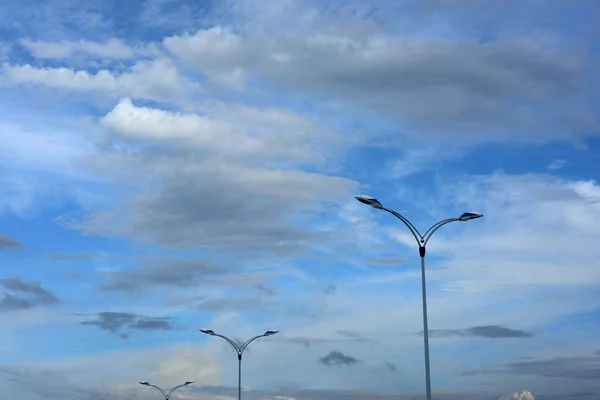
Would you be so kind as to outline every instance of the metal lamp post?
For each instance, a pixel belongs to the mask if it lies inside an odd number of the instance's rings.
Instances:
[[[250,343],[259,338],[274,335],[280,331],[274,330],[270,330],[265,332],[264,334],[255,336],[249,339],[244,343],[240,346],[233,341],[229,338],[223,335],[215,333],[213,330],[201,329],[200,332],[213,336],[217,336],[222,338],[232,345],[236,351],[238,356],[238,400],[241,400],[241,368],[242,356],[243,352],[247,347]]]
[[[168,392],[165,390],[161,388],[146,381],[140,381],[139,384],[149,387],[152,387],[156,389],[162,393],[165,398],[165,400],[169,400],[171,395],[175,391],[179,388],[189,385],[195,382],[196,381],[188,381],[173,388],[169,391]]]
[[[427,314],[426,291],[425,266],[426,245],[433,234],[442,226],[452,222],[461,221],[467,221],[483,217],[483,214],[472,212],[466,212],[457,218],[450,218],[440,221],[432,225],[422,236],[417,229],[410,221],[400,214],[395,211],[386,208],[375,198],[364,195],[354,196],[359,202],[369,205],[374,208],[386,211],[401,220],[408,228],[416,240],[419,247],[419,253],[421,260],[422,294],[423,316],[424,337],[425,359],[426,387],[427,400],[431,400],[430,366],[429,355],[429,340]]]

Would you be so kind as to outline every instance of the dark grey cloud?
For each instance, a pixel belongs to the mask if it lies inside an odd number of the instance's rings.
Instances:
[[[209,156],[197,159],[181,152],[172,154],[151,154],[147,153],[129,154],[114,151],[101,154],[81,161],[82,167],[105,177],[123,190],[123,200],[118,206],[97,210],[84,220],[74,220],[64,217],[56,219],[60,225],[80,230],[88,234],[127,238],[142,243],[153,243],[169,249],[182,250],[208,250],[229,261],[238,260],[241,255],[247,260],[261,256],[278,257],[282,255],[302,254],[314,244],[339,240],[339,234],[301,227],[297,222],[307,223],[317,217],[315,213],[333,209],[333,203],[345,200],[356,190],[357,183],[348,179],[328,176],[291,169],[266,169],[261,166],[234,159],[214,160]],[[153,176],[152,183],[143,177]]]
[[[292,387],[281,387],[274,390],[250,390],[245,393],[247,399],[254,400],[274,400],[284,398],[291,398],[307,400],[362,400],[366,399],[379,400],[422,400],[423,394],[393,394],[364,390],[338,389],[303,389]],[[442,400],[454,400],[458,399],[471,400],[498,400],[498,395],[485,396],[480,393],[441,391],[437,391],[434,389],[432,397]],[[232,397],[237,396],[236,387],[217,386],[191,387],[190,392],[205,395]]]
[[[326,355],[320,358],[319,359],[319,363],[323,365],[330,366],[335,366],[350,365],[355,364],[359,362],[359,360],[352,356],[346,355],[341,352],[337,350],[332,350]]]
[[[226,297],[215,299],[209,299],[192,306],[195,310],[196,309],[213,313],[220,313],[229,311],[248,312],[256,311],[261,313],[273,310],[279,306],[278,302],[260,294],[254,294],[254,295],[235,297]]]
[[[369,338],[365,337],[359,333],[351,331],[343,330],[339,330],[335,332],[347,338],[347,340],[354,342],[374,342],[374,340]]]
[[[96,326],[103,330],[108,331],[124,339],[129,338],[129,333],[122,331],[126,330],[147,331],[162,331],[175,330],[180,329],[174,325],[172,318],[164,317],[151,317],[139,315],[134,313],[118,312],[113,312],[107,311],[94,314],[95,319],[78,322],[82,325]],[[76,314],[79,315],[86,315],[84,314]]]
[[[159,257],[154,259],[140,261],[143,267],[136,269],[112,271],[106,275],[105,282],[100,285],[100,289],[104,291],[138,292],[154,289],[158,287],[165,287],[188,288],[197,286],[202,283],[208,284],[213,283],[216,277],[235,272],[236,268],[226,265],[213,263],[210,259],[196,258]]]
[[[525,361],[515,361],[508,363],[503,367],[498,369],[480,370],[460,371],[459,375],[499,374],[533,375],[542,377],[553,378],[568,378],[578,380],[591,380],[595,381],[600,380],[600,358],[595,354],[591,356],[557,357],[545,360]]]
[[[118,399],[139,400],[148,399],[148,392],[137,387],[118,389],[105,385],[98,385],[98,387],[80,386],[76,384],[64,374],[57,373],[50,369],[39,370],[20,366],[12,366],[0,365],[0,378],[9,379],[19,385],[20,395],[29,399],[100,400]],[[275,400],[285,398],[291,398],[307,400],[362,400],[366,399],[379,400],[419,400],[423,399],[423,394],[392,394],[373,391],[344,389],[306,389],[294,387],[277,387],[272,390],[251,389],[244,392],[244,398],[250,400]],[[199,398],[211,397],[215,396],[233,398],[237,395],[237,387],[231,386],[197,386],[193,385],[185,389],[188,393]],[[433,395],[438,400],[498,400],[498,395],[484,395],[480,393],[437,391],[434,387]],[[40,397],[30,397],[30,392]],[[557,398],[549,400],[561,400]]]
[[[331,295],[336,293],[337,291],[337,287],[335,284],[331,283],[329,284],[327,284],[323,290],[323,293]]]
[[[3,295],[0,301],[0,311],[23,310],[46,305],[50,305],[58,302],[58,298],[42,287],[39,282],[25,282],[18,278],[8,278],[0,279],[0,285],[3,289]]]
[[[397,369],[396,365],[394,363],[388,362],[384,362],[384,366],[391,371],[396,371]]]
[[[505,372],[522,375],[536,375],[546,377],[559,378],[568,378],[582,380],[600,380],[600,360],[594,357],[558,357],[552,359],[536,361],[526,361],[509,363]]]
[[[330,339],[321,338],[303,337],[286,337],[277,339],[276,340],[292,344],[300,344],[306,347],[310,347],[314,345],[317,345],[321,344],[334,342],[336,340]]]
[[[80,386],[76,384],[64,374],[51,369],[40,369],[18,365],[0,365],[0,381],[6,379],[18,384],[21,396],[37,400],[48,399],[81,400],[107,400],[116,398],[134,400],[141,400],[147,398],[147,393],[136,387],[130,389],[116,389],[104,384],[98,387]],[[287,386],[289,387],[276,387],[272,390],[253,389],[244,392],[245,398],[249,400],[275,400],[283,398],[293,398],[307,400],[362,400],[366,399],[381,400],[423,400],[423,394],[385,393],[374,391],[343,389],[307,389]],[[501,396],[497,392],[491,393],[468,391],[441,391],[433,388],[433,398],[441,400],[497,400]],[[575,398],[579,400],[596,400],[600,394],[600,390],[578,389],[559,394],[553,394],[554,388],[549,388],[544,396],[536,394],[536,398],[547,400],[564,400],[568,398]],[[191,394],[202,398],[212,396],[218,396],[234,398],[237,394],[237,386],[191,386],[186,390]],[[30,392],[40,397],[29,397]]]
[[[544,141],[583,135],[598,135],[599,129],[594,117],[597,108],[584,106],[588,95],[599,95],[584,82],[594,71],[590,61],[582,54],[566,53],[541,41],[532,35],[502,37],[482,43],[466,39],[425,39],[421,36],[373,41],[372,31],[360,37],[345,33],[330,40],[286,36],[262,37],[211,30],[197,32],[196,37],[175,36],[164,39],[165,48],[190,66],[209,75],[216,71],[228,71],[238,67],[279,87],[288,88],[324,98],[351,102],[352,106],[366,108],[400,122],[410,131],[425,135],[460,137],[482,140],[512,139],[517,140]],[[226,51],[215,53],[199,39],[238,43]],[[562,107],[566,100],[579,107]],[[341,46],[345,38],[348,46]]]
[[[479,326],[463,329],[432,330],[429,331],[430,337],[434,338],[455,337],[478,337],[498,339],[503,338],[524,338],[533,337],[533,334],[525,331],[512,329],[497,325],[488,325],[486,326]],[[417,334],[422,335],[422,331]]]
[[[6,235],[0,234],[0,250],[5,249],[20,248],[24,247],[23,243],[17,239],[14,238]]]
[[[274,289],[263,284],[259,284],[255,286],[259,291],[266,295],[271,296],[272,296],[276,295],[276,291]]]
[[[367,338],[360,334],[352,331],[338,330],[340,331],[335,331],[343,338],[329,338],[307,337],[286,337],[278,338],[278,340],[292,344],[300,344],[306,347],[328,343],[353,342],[375,342],[375,340]]]

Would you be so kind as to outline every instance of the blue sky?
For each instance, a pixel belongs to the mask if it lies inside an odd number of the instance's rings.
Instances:
[[[223,399],[236,397],[236,357],[226,342],[197,332],[206,327],[241,341],[272,328],[281,332],[253,343],[244,359],[244,397],[252,399],[425,398],[419,260],[416,245],[406,228],[390,215],[357,203],[355,194],[371,194],[424,230],[437,221],[472,210],[484,213],[485,218],[440,228],[428,245],[427,270],[433,395],[437,399],[594,399],[600,396],[600,264],[600,166],[598,43],[600,12],[597,2],[487,1],[241,1],[33,1],[6,0],[0,10],[0,389],[21,399],[140,399],[157,394],[135,383],[142,379],[166,387],[194,379],[196,384],[180,392],[178,399]]]

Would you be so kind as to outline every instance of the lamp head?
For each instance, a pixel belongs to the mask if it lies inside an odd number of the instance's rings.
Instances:
[[[200,332],[210,335],[216,335],[216,334],[213,330],[207,329],[200,329]]]
[[[263,335],[264,336],[270,336],[275,334],[279,332],[278,330],[270,330],[266,331]]]
[[[150,386],[149,382],[145,381],[140,381],[139,384],[146,386]]]
[[[370,196],[364,195],[357,195],[359,196],[355,196],[355,197],[358,201],[362,203],[370,206],[377,209],[382,209],[383,207],[381,203],[375,198]]]
[[[191,384],[195,382],[196,381],[188,381],[184,383],[184,386],[190,385]]]
[[[460,221],[467,221],[483,217],[483,214],[474,212],[465,212],[457,219]]]

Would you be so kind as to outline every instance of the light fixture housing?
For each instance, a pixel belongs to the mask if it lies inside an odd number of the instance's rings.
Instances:
[[[467,221],[483,217],[483,214],[474,212],[465,212],[457,219],[460,221]]]
[[[216,335],[216,334],[213,330],[207,329],[200,329],[200,332],[210,335]]]
[[[279,332],[278,330],[270,330],[266,331],[263,335],[264,336],[270,336],[275,334]]]
[[[375,198],[370,196],[364,195],[358,195],[354,197],[357,198],[355,199],[362,203],[370,206],[377,209],[382,209],[383,207],[381,203]]]

